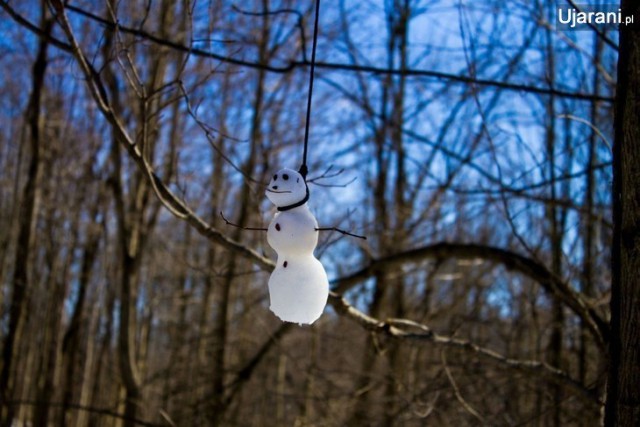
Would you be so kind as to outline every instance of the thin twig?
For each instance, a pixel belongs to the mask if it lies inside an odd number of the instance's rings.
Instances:
[[[585,21],[589,27],[608,45],[616,51],[619,51],[619,47],[614,41],[607,37],[606,33],[600,29],[589,20]],[[572,0],[566,0],[572,7],[580,12],[584,11]]]
[[[282,14],[291,14],[296,15],[297,19],[296,25],[300,35],[300,40],[302,60],[307,63],[307,58],[305,46],[306,46],[306,38],[304,30],[303,20],[304,18],[302,13],[297,10],[288,8],[280,9],[271,11],[255,12],[242,9],[236,5],[234,3],[231,7],[233,10],[244,15],[253,16],[266,16]]]
[[[327,188],[345,188],[347,187],[357,180],[357,177],[353,178],[347,182],[342,184],[326,184],[317,182],[313,182],[307,181],[310,183],[317,186]]]
[[[235,170],[243,177],[246,182],[258,183],[257,181],[243,171],[240,167],[236,165],[230,157],[226,155],[223,149],[217,145],[216,140],[212,134],[214,132],[220,135],[221,137],[239,142],[244,142],[244,141],[227,135],[216,129],[214,129],[199,118],[196,111],[192,108],[187,89],[185,87],[183,82],[179,80],[177,83],[185,102],[187,108],[187,112],[205,134],[207,140],[212,148]]]
[[[253,227],[249,227],[241,226],[241,225],[230,222],[224,215],[222,211],[220,211],[220,215],[227,225],[228,225],[239,228],[245,230],[262,231],[266,231],[269,229],[265,228]]]
[[[446,375],[454,391],[456,398],[460,403],[464,409],[478,420],[482,425],[486,425],[486,421],[484,419],[463,397],[454,379],[448,366],[446,361],[445,350],[442,350],[441,355],[442,364]]]
[[[560,114],[556,117],[573,120],[586,125],[590,127],[603,141],[605,145],[606,145],[610,152],[612,152],[612,145],[603,133],[594,125],[589,121],[585,119],[569,114]]]
[[[337,187],[344,188],[356,181],[357,177],[355,177],[347,182],[342,184],[326,184],[318,182],[320,180],[328,179],[336,177],[344,172],[344,168],[339,169],[338,171],[330,173],[333,168],[333,165],[330,165],[322,174],[316,177],[306,180],[306,182],[322,187]]]
[[[316,231],[335,231],[341,233],[341,234],[346,235],[353,237],[358,238],[365,240],[367,240],[366,236],[359,235],[351,233],[341,229],[334,227],[318,227],[320,228],[315,228]]]

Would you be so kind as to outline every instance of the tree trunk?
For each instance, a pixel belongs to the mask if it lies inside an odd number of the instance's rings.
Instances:
[[[219,305],[215,321],[214,340],[215,345],[212,357],[213,373],[212,377],[213,389],[213,400],[212,411],[208,415],[208,420],[211,426],[219,425],[224,419],[224,415],[231,401],[225,398],[225,386],[226,356],[225,351],[229,329],[228,318],[230,299],[233,280],[237,273],[237,259],[235,254],[229,254],[230,258],[224,279],[221,284]],[[258,150],[261,145],[262,137],[261,123],[263,106],[265,95],[266,73],[264,69],[258,69],[255,96],[253,104],[250,144],[248,156],[242,167],[243,174],[250,177],[254,172],[259,155]],[[242,226],[246,225],[252,211],[251,188],[245,185],[239,197],[238,225]],[[270,19],[266,15],[262,21],[258,46],[259,63],[268,63],[268,55],[270,27]],[[233,239],[237,241],[241,240],[242,229],[238,228],[234,231]],[[269,10],[269,0],[262,0],[263,10]]]
[[[599,137],[595,131],[591,131],[589,138],[587,166],[585,181],[585,196],[584,205],[586,213],[583,224],[584,233],[583,242],[582,291],[585,296],[591,298],[595,295],[594,280],[595,243],[596,227],[596,220],[592,214],[594,205],[595,191],[595,181],[596,177],[594,167],[597,160],[597,153],[596,148]],[[583,320],[580,327],[581,331],[579,353],[579,377],[582,384],[587,384],[589,353],[589,346],[592,341],[586,324]],[[594,33],[594,46],[593,55],[595,64],[600,63],[604,43],[598,35]],[[590,123],[598,129],[599,103],[594,101],[590,108]],[[593,80],[593,91],[597,96],[600,92],[600,71],[594,67]]]
[[[144,198],[138,196],[144,192],[143,185],[139,179],[131,187],[132,196],[135,201],[131,203],[130,210],[134,211],[129,213],[122,182],[122,168],[119,142],[115,130],[112,134],[110,157],[113,167],[110,179],[114,199],[117,225],[117,238],[119,273],[118,279],[120,295],[120,307],[118,313],[118,331],[117,335],[119,367],[123,385],[126,391],[126,397],[124,403],[124,427],[133,427],[141,397],[140,378],[135,354],[137,317],[135,305],[137,300],[137,263],[140,244],[139,239],[139,225],[136,221],[139,217],[138,204]],[[120,100],[118,84],[110,66],[105,66],[104,74],[115,111],[120,115],[123,110]],[[104,59],[108,60],[114,37],[113,32],[107,32],[103,49]]]
[[[556,140],[559,134],[556,129],[556,96],[550,95],[546,104],[547,123],[546,128],[546,154],[548,161],[548,165],[550,189],[550,200],[556,200],[558,196],[557,192],[556,169],[557,171],[556,157],[558,153]],[[547,360],[550,365],[558,368],[562,368],[564,332],[564,304],[558,299],[554,297],[551,309],[551,330],[547,352]],[[562,259],[563,221],[559,218],[564,215],[557,206],[550,204],[546,208],[546,214],[549,225],[549,235],[551,262],[551,270],[557,277],[562,277]],[[554,383],[549,384],[553,408],[545,421],[545,425],[561,426],[561,420],[563,395],[561,386]],[[555,86],[556,63],[555,59],[554,40],[551,29],[546,30],[546,66],[548,83],[551,88]],[[554,11],[552,5],[549,10]]]
[[[103,206],[102,190],[100,197],[96,200],[90,216],[92,220],[86,230],[88,237],[87,242],[84,246],[78,283],[78,296],[72,312],[71,319],[62,340],[63,368],[64,374],[61,380],[62,407],[58,415],[58,425],[62,427],[69,424],[68,416],[74,396],[74,379],[78,371],[84,371],[84,361],[80,362],[80,366],[76,367],[80,353],[80,337],[85,328],[86,312],[85,306],[88,288],[94,264],[98,253],[100,240],[102,235],[101,228],[96,219],[98,208]]]
[[[620,25],[620,40],[614,128],[615,136],[613,151],[613,186],[612,191],[614,228],[612,254],[611,329],[609,379],[605,415],[605,426],[640,426],[640,274],[640,181],[640,94],[640,22],[629,26]],[[622,0],[623,15],[639,18],[640,6],[635,0]]]
[[[25,321],[26,309],[29,299],[29,261],[35,238],[34,234],[40,199],[40,193],[39,189],[42,178],[42,144],[40,132],[41,113],[40,113],[42,96],[44,88],[44,79],[48,63],[47,58],[48,40],[44,36],[40,41],[36,60],[32,69],[32,80],[33,84],[26,115],[30,138],[31,157],[25,189],[19,219],[19,233],[15,253],[15,264],[12,282],[12,297],[10,305],[8,332],[3,346],[2,355],[3,362],[0,372],[0,420],[4,425],[11,426],[13,422],[14,407],[6,404],[7,399],[14,399],[14,385],[12,379],[12,371],[17,358],[17,351]],[[41,25],[46,35],[50,34],[53,22],[46,12],[46,7],[43,3]]]

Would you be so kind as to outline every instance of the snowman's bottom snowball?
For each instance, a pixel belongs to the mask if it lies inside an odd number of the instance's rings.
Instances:
[[[297,258],[284,259],[279,257],[277,266],[269,279],[270,307],[271,311],[283,321],[302,324],[310,324],[319,318],[323,311],[328,298],[329,287],[327,275],[321,263],[313,255],[303,259]],[[287,267],[282,266],[286,260]]]

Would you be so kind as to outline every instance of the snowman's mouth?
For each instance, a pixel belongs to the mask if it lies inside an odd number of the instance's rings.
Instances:
[[[293,191],[279,191],[268,189],[266,191],[279,194],[286,193],[290,193]]]

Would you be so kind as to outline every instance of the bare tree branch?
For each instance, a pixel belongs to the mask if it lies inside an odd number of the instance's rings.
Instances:
[[[347,71],[354,72],[365,72],[375,74],[400,75],[418,77],[428,77],[440,80],[446,80],[464,84],[475,84],[481,86],[494,87],[514,91],[520,91],[545,95],[552,95],[563,98],[613,103],[613,97],[568,91],[552,88],[547,88],[522,84],[483,79],[431,70],[409,69],[393,69],[363,65],[345,64],[316,61],[315,65],[318,69]],[[279,66],[244,60],[219,54],[206,50],[191,47],[163,38],[154,35],[146,31],[121,25],[105,19],[72,5],[65,5],[65,8],[72,11],[112,29],[117,27],[120,31],[140,37],[151,42],[196,56],[214,59],[227,63],[277,73],[288,73],[296,68],[310,66],[310,62],[306,60],[291,60],[284,65]],[[10,7],[7,0],[1,0],[0,4],[4,10],[8,12],[13,19],[30,30],[42,36],[45,35],[38,27],[22,17]],[[73,47],[53,37],[49,37],[55,46],[64,50],[73,51]]]
[[[172,192],[155,173],[144,157],[142,152],[112,109],[100,77],[89,62],[79,46],[62,4],[57,2],[52,2],[56,11],[56,17],[68,40],[78,64],[87,81],[90,92],[101,112],[114,129],[118,139],[139,168],[145,172],[145,176],[151,181],[157,194],[171,213],[186,221],[197,230],[200,234],[230,250],[234,251],[251,260],[265,269],[270,269],[274,267],[274,263],[257,252],[227,237],[200,217]]]
[[[485,419],[481,416],[479,412],[472,407],[464,398],[461,393],[458,387],[448,366],[446,359],[445,350],[441,351],[441,358],[443,367],[446,375],[451,385],[454,390],[454,393],[457,399],[466,411],[476,418],[482,425],[486,425]]]
[[[399,327],[413,322],[396,319],[385,321],[372,317],[362,312],[351,305],[341,296],[334,292],[330,292],[329,301],[337,313],[350,319],[369,331],[396,339],[413,341],[432,344],[448,348],[453,348],[465,351],[534,377],[541,375],[572,390],[582,398],[591,403],[602,404],[596,393],[586,388],[564,371],[546,363],[532,360],[518,360],[510,358],[490,349],[479,346],[467,340],[441,335],[434,332],[426,325],[418,325],[415,332]]]
[[[592,333],[601,346],[608,341],[608,334],[609,328],[607,322],[601,318],[585,299],[561,279],[552,274],[547,267],[535,260],[507,250],[486,245],[443,242],[402,252],[378,259],[372,259],[367,266],[348,276],[332,281],[334,291],[342,294],[357,284],[381,271],[400,266],[405,264],[425,261],[430,259],[441,260],[449,258],[468,259],[481,259],[498,263],[504,265],[507,269],[514,270],[532,279],[538,283],[550,294],[564,302],[573,312],[587,323]]]

